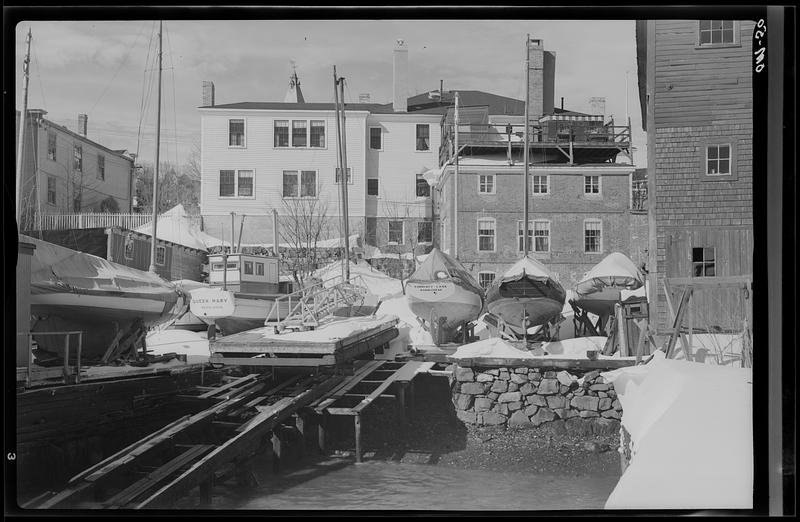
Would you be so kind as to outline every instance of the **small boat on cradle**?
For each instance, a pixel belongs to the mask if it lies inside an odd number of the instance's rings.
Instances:
[[[209,255],[209,283],[207,287],[190,290],[191,297],[190,308],[191,312],[206,324],[216,324],[224,336],[255,328],[263,327],[266,321],[277,321],[285,318],[290,310],[290,301],[278,299],[292,292],[292,281],[282,281],[279,275],[279,259],[274,256],[236,253]],[[278,303],[277,310],[273,309],[273,304]]]
[[[477,318],[483,309],[484,299],[484,291],[471,275],[459,262],[434,247],[426,259],[407,281],[405,287],[405,294],[410,309],[430,331],[436,345],[452,341],[459,327]]]
[[[175,318],[187,305],[185,297],[176,286],[156,274],[135,269],[88,254],[26,236],[19,237],[35,245],[31,263],[31,329],[32,333],[82,331],[81,348],[83,360],[91,360],[103,355],[119,333],[137,327],[146,328],[162,324]],[[40,348],[63,355],[65,338],[60,335],[33,335]],[[77,346],[77,339],[73,335],[69,346],[73,355]]]
[[[563,309],[566,296],[565,290],[541,262],[530,257],[525,256],[512,266],[502,277],[495,279],[486,294],[487,323],[504,323],[507,331],[521,338],[525,336],[527,328],[544,325],[559,317]],[[527,318],[526,328],[522,323]]]
[[[644,284],[644,276],[631,260],[622,253],[614,252],[607,256],[585,274],[581,281],[577,283],[574,289],[576,297],[572,302],[585,311],[603,317],[607,317],[613,313],[615,304],[621,301],[621,290],[628,290],[632,291],[641,288]]]

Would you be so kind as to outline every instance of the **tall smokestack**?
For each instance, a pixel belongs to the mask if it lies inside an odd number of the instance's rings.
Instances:
[[[530,76],[529,87],[529,100],[530,106],[529,115],[532,120],[536,120],[544,114],[552,113],[554,105],[555,59],[555,53],[544,50],[543,40],[531,38],[528,43],[529,72]]]
[[[88,116],[85,114],[78,114],[78,132],[83,136],[87,136],[87,130]]]
[[[408,82],[408,49],[404,39],[397,39],[393,54],[393,106],[394,112],[407,112]]]
[[[211,106],[212,108],[215,104],[215,88],[213,82],[209,81],[202,81],[202,105],[207,107]]]

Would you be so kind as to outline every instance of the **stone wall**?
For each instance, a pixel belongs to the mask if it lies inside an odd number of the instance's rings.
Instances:
[[[586,372],[581,370],[568,371],[551,368],[506,367],[494,368],[464,368],[452,364],[451,391],[457,417],[467,424],[498,426],[504,426],[508,428],[544,428],[559,433],[573,433],[577,435],[617,433],[622,412],[621,406],[611,383],[606,383],[598,370]]]

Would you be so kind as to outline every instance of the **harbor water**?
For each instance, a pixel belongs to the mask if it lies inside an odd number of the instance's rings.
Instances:
[[[606,475],[584,476],[560,476],[458,469],[435,465],[411,464],[382,461],[369,461],[361,464],[332,460],[306,467],[289,473],[272,475],[260,480],[260,484],[247,493],[232,488],[225,494],[215,495],[211,504],[217,509],[268,510],[412,510],[435,511],[477,511],[594,510],[603,509],[604,504],[620,477]]]

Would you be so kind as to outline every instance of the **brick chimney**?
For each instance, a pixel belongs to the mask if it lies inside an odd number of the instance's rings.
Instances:
[[[403,39],[397,39],[393,54],[393,106],[394,112],[407,112],[408,82],[408,50],[407,45]]]
[[[215,106],[215,88],[213,82],[209,81],[202,81],[202,106],[209,107]]]
[[[595,115],[601,115],[605,116],[606,106],[606,97],[590,97],[589,100],[590,114]]]
[[[555,60],[555,53],[544,50],[543,40],[531,38],[528,43],[529,63],[529,93],[530,107],[529,112],[531,119],[537,119],[544,114],[552,113],[554,106]]]
[[[83,136],[87,136],[87,130],[88,116],[85,114],[78,114],[78,133]]]

